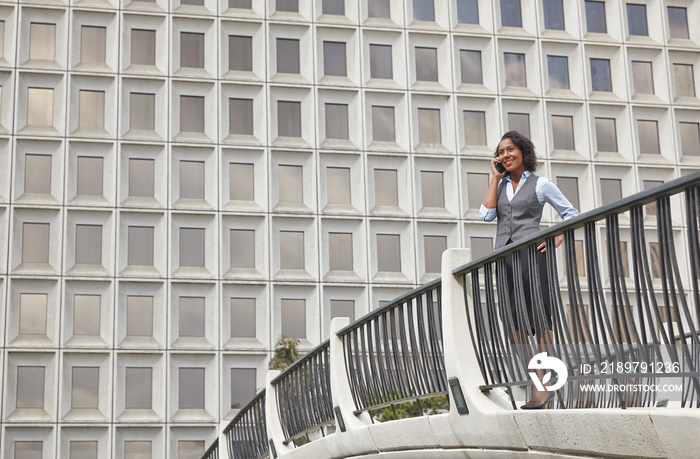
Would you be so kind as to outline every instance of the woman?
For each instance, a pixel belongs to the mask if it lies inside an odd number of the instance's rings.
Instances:
[[[575,216],[579,213],[550,179],[536,176],[537,159],[533,142],[514,130],[503,135],[491,162],[492,178],[485,198],[481,206],[480,215],[483,220],[488,222],[498,218],[494,248],[497,249],[538,232],[544,204],[548,203],[553,206],[564,220]],[[506,258],[506,278],[508,285],[508,294],[512,315],[512,328],[518,343],[525,343],[525,337],[521,335],[521,323],[526,329],[524,334],[530,334],[537,329],[542,331],[543,327],[534,327],[538,318],[533,316],[531,297],[529,261],[527,250],[522,250],[520,254],[520,265],[516,271],[522,273],[523,287],[527,318],[515,313],[515,297],[513,265],[513,256]],[[550,335],[545,338],[542,333],[538,333],[539,339],[551,343],[552,313],[549,297],[549,286],[546,259],[546,242],[538,244],[536,259],[543,303],[545,325]],[[530,402],[520,408],[526,409],[543,408],[549,399],[547,392],[535,391]],[[556,248],[563,242],[565,236],[561,235],[554,238]]]

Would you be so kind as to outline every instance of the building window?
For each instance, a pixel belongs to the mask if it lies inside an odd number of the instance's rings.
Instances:
[[[660,247],[658,242],[649,242],[649,253],[651,272],[652,278],[658,279],[662,279],[662,263],[660,251]],[[673,322],[678,322],[676,313],[675,315],[675,310],[668,307],[661,306],[660,309],[662,319],[664,323],[667,323],[667,319],[674,318]],[[670,315],[669,312],[673,312]]]
[[[684,156],[700,156],[700,123],[679,122],[679,126],[681,145],[681,151]]]
[[[516,131],[529,138],[531,137],[530,131],[530,127],[529,114],[525,113],[507,113],[508,126],[508,130],[512,130]]]
[[[277,50],[277,58],[276,62],[277,68],[277,73],[300,74],[300,67],[299,40],[295,39],[290,39],[276,38]]]
[[[585,3],[587,30],[590,33],[607,33],[605,6],[605,2],[599,1],[586,0]]]
[[[279,202],[297,203],[303,203],[303,167],[294,165],[278,165],[278,172]]]
[[[50,225],[47,223],[23,223],[22,252],[22,263],[48,263],[49,259],[49,235]]]
[[[591,78],[593,91],[612,92],[612,84],[610,68],[610,61],[607,59],[599,59],[591,58],[590,61]]]
[[[438,81],[437,54],[437,48],[415,47],[415,57],[416,81]]]
[[[155,65],[156,49],[156,31],[152,30],[132,29],[131,34],[131,65]]]
[[[253,99],[249,99],[229,98],[229,132],[233,135],[254,135],[254,122]]]
[[[467,172],[467,179],[468,205],[470,209],[479,209],[483,200],[484,190],[488,190],[489,178],[489,173],[477,173]]]
[[[206,384],[204,368],[193,368],[181,367],[178,374],[179,378],[178,384],[179,394],[178,405],[179,409],[205,409],[205,390]],[[201,450],[200,455],[204,452]]]
[[[693,66],[689,64],[673,64],[676,95],[679,96],[695,97],[694,77]]]
[[[153,336],[153,296],[138,296],[128,295],[126,303],[127,310],[126,313],[126,336]]]
[[[100,333],[101,299],[100,295],[74,295],[73,326],[73,335],[88,336],[98,336]]]
[[[401,272],[401,258],[400,235],[396,234],[377,234],[376,239],[378,270],[380,272]]]
[[[204,68],[204,39],[205,37],[203,33],[180,32],[180,67],[195,68]]]
[[[230,298],[230,305],[231,309],[230,312],[231,338],[256,338],[256,302],[255,298]]]
[[[129,176],[128,189],[129,196],[140,197],[154,197],[154,160],[150,159],[143,159],[129,158]]]
[[[415,20],[435,22],[435,16],[434,5],[433,0],[413,0],[413,15]]]
[[[204,0],[181,0],[181,5],[204,6]]]
[[[322,5],[322,14],[337,15],[345,15],[345,0],[323,0]]]
[[[32,22],[30,25],[30,41],[29,58],[39,60],[55,60],[55,50],[56,28],[55,24],[36,23]]]
[[[680,39],[689,39],[689,33],[687,15],[687,9],[683,7],[673,7],[669,6],[667,9],[668,13],[669,29],[670,37]]]
[[[458,21],[459,24],[479,24],[479,19],[478,0],[456,0],[457,11]]]
[[[447,238],[444,236],[433,236],[425,235],[423,239],[424,245],[424,252],[425,272],[434,274],[441,272],[441,262],[442,254],[447,248]]]
[[[336,139],[349,140],[348,112],[348,104],[337,104],[325,103],[325,115],[326,137],[328,139]]]
[[[151,441],[124,441],[124,459],[152,459],[152,446]]]
[[[372,106],[372,127],[373,141],[382,141],[395,142],[395,132],[394,109],[393,107],[379,106]]]
[[[102,263],[102,225],[76,225],[75,252],[75,264],[93,264],[98,265]]]
[[[200,96],[190,96],[180,95],[180,132],[204,133],[205,117],[204,109],[205,107],[205,98]]]
[[[547,56],[549,84],[550,89],[570,89],[568,66],[568,58],[565,56]]]
[[[130,96],[130,129],[138,130],[155,131],[155,94],[131,93]]]
[[[179,249],[180,255],[180,266],[185,267],[205,267],[205,229],[201,228],[180,228],[180,245]]]
[[[247,403],[256,395],[256,369],[252,368],[231,368],[231,409],[239,409],[247,405]]]
[[[501,18],[501,25],[504,27],[522,27],[522,23],[521,8],[520,0],[500,0]]]
[[[38,127],[51,127],[53,124],[53,101],[54,93],[53,89],[47,88],[27,88],[27,125]]]
[[[89,26],[83,25],[81,28],[81,40],[80,61],[83,63],[105,63],[106,57],[106,27]]]
[[[652,188],[663,184],[665,182],[658,180],[642,180],[643,190],[647,190]],[[647,216],[652,216],[657,215],[656,202],[652,202],[645,205],[645,208]]]
[[[74,366],[72,370],[71,405],[71,409],[97,409],[99,400],[99,367],[84,367]]]
[[[152,409],[152,397],[153,373],[152,368],[146,367],[127,367],[125,370],[125,409]]]
[[[351,271],[353,268],[353,242],[352,233],[335,233],[331,232],[328,236],[329,246],[329,270]]]
[[[574,177],[557,176],[556,179],[558,187],[573,206],[575,209],[580,209],[579,191],[578,184],[578,179]]]
[[[301,103],[294,101],[278,101],[278,136],[295,137],[301,137]]]
[[[488,255],[493,251],[493,239],[488,237],[470,237],[470,244],[472,255],[472,259],[475,260]]]
[[[45,380],[45,367],[41,366],[17,366],[17,389],[16,408],[21,409],[44,408]]]
[[[445,204],[444,194],[444,187],[443,172],[439,171],[420,171],[421,181],[421,190],[422,208],[444,208]]]
[[[545,29],[550,30],[565,30],[563,0],[543,0],[543,6]]]
[[[440,109],[434,109],[418,108],[417,112],[418,114],[419,142],[421,144],[441,144]]]
[[[183,337],[205,337],[205,297],[179,297],[178,314],[178,319],[179,325],[178,336]]]
[[[633,85],[635,95],[642,94],[654,94],[653,83],[652,63],[643,61],[632,61],[631,65],[632,69]]]
[[[575,150],[574,139],[574,135],[573,118],[570,116],[564,116],[552,115],[551,117],[554,145],[554,149],[561,150]]]
[[[47,194],[51,192],[51,169],[52,155],[47,155],[26,154],[25,159],[25,170],[24,193],[42,193]]]
[[[352,300],[336,300],[332,299],[330,302],[330,313],[331,319],[338,317],[348,317],[351,321],[351,322],[355,320],[355,302]]]
[[[19,335],[46,335],[47,327],[47,310],[48,294],[21,293],[19,298],[20,302],[19,313]]]
[[[392,66],[392,49],[391,45],[384,45],[370,44],[369,48],[370,50],[370,74],[371,78],[392,79],[393,77]]]
[[[460,50],[461,82],[467,84],[483,84],[481,53],[482,52],[473,50]]]
[[[298,0],[276,0],[276,11],[293,12],[298,12]]]
[[[154,227],[128,226],[128,248],[127,263],[131,266],[153,266],[154,260]]]
[[[70,441],[69,450],[70,448],[70,459],[97,459],[98,445],[98,441]]]
[[[230,229],[230,258],[231,268],[255,268],[255,230]]]
[[[646,6],[642,4],[632,4],[628,3],[626,6],[627,12],[628,25],[629,35],[644,36],[648,36],[648,29],[646,13]]]
[[[327,191],[326,195],[328,204],[347,205],[351,204],[351,180],[350,168],[342,167],[326,167],[326,174]]]
[[[527,86],[525,70],[526,70],[525,63],[525,55],[518,53],[504,53],[505,76],[506,86],[523,87]]]
[[[595,118],[595,128],[597,147],[597,151],[602,152],[618,152],[616,130],[616,120],[613,118]]]
[[[305,269],[304,244],[304,233],[300,231],[280,231],[280,269]]]
[[[43,442],[39,441],[15,441],[14,446],[15,452],[14,459],[42,459],[43,455]]]
[[[306,338],[306,305],[304,299],[281,299],[281,333],[283,337],[302,339]]]
[[[246,9],[250,10],[252,7],[252,0],[228,0],[229,8],[235,8]]]
[[[482,111],[477,111],[463,110],[463,117],[465,141],[465,145],[470,146],[486,146],[486,114]]]
[[[103,193],[103,157],[95,157],[79,156],[77,159],[77,195],[94,195],[101,196]]]
[[[237,201],[254,201],[254,164],[244,163],[229,163],[229,199]]]
[[[622,199],[621,179],[610,179],[600,178],[600,185],[601,191],[602,205],[606,205]]]
[[[368,12],[368,16],[371,18],[390,18],[390,0],[367,0]]]
[[[347,76],[346,42],[337,42],[323,41],[324,65],[324,74],[327,76],[340,76],[342,77]]]
[[[180,167],[179,176],[180,198],[191,199],[204,199],[205,195],[204,185],[205,177],[205,163],[202,161],[185,161],[183,160],[179,162]]]
[[[237,36],[231,35],[229,38],[229,70],[238,71],[252,71],[252,37],[246,36]]]
[[[397,171],[395,170],[383,169],[375,169],[374,172],[375,198],[375,206],[398,206],[398,192]]]
[[[660,154],[659,136],[658,129],[658,123],[654,120],[637,120],[637,125],[639,137],[640,153],[645,154],[653,154],[657,155]]]

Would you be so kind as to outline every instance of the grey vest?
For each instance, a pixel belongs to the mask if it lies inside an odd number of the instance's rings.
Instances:
[[[539,231],[539,223],[541,219],[544,206],[539,203],[536,193],[536,185],[539,177],[532,173],[527,179],[518,192],[514,195],[512,200],[508,201],[506,186],[512,186],[511,182],[502,179],[497,191],[497,225],[495,249],[505,246],[509,239],[515,241]]]

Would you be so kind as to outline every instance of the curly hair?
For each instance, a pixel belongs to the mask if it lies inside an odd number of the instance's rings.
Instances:
[[[534,144],[528,138],[516,131],[509,131],[504,134],[499,142],[499,146],[502,141],[509,138],[513,143],[516,146],[521,150],[523,158],[523,163],[527,171],[534,172],[537,168],[537,158]],[[499,157],[498,146],[494,153],[494,157]]]

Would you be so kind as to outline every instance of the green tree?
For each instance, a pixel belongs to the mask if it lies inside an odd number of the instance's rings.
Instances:
[[[282,371],[292,364],[295,361],[299,358],[299,353],[297,348],[299,344],[299,339],[293,338],[288,338],[281,336],[276,344],[274,354],[269,363],[268,369],[273,370],[278,370]]]

